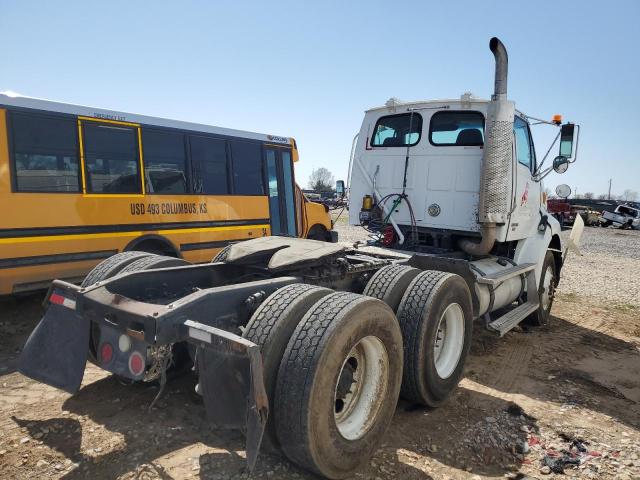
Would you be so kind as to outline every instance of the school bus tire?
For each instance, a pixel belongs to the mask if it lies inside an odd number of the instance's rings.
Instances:
[[[265,389],[270,402],[270,412],[262,444],[269,449],[277,451],[279,447],[275,429],[275,418],[276,410],[274,405],[277,376],[281,360],[290,338],[293,332],[305,314],[317,301],[334,292],[331,289],[307,284],[291,284],[276,291],[265,300],[252,315],[243,333],[243,337],[260,346],[263,362],[263,374]]]
[[[326,478],[339,479],[353,476],[357,470],[368,463],[370,457],[379,446],[391,421],[397,404],[402,374],[403,351],[401,331],[391,308],[380,300],[348,292],[337,292],[321,298],[305,315],[296,328],[288,344],[281,362],[276,386],[275,413],[276,433],[284,454],[293,462]]]
[[[149,235],[144,235],[135,239],[124,248],[125,251],[141,251],[153,254],[174,257],[180,257],[179,251],[177,249],[168,239],[159,235],[151,234]]]
[[[309,230],[307,234],[307,239],[322,241],[331,241],[327,229],[323,225],[317,224],[312,226]]]

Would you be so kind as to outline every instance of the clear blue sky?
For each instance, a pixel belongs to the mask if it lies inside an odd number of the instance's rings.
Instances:
[[[583,192],[605,193],[611,176],[615,193],[628,189],[640,191],[638,115],[640,111],[640,1],[491,2],[449,1],[446,6],[420,1],[225,2],[157,1],[54,1],[0,0],[0,27],[4,40],[0,53],[0,90],[10,90],[29,96],[295,137],[302,157],[296,168],[299,183],[305,184],[312,169],[325,165],[338,178],[345,178],[351,141],[358,129],[365,109],[382,104],[392,95],[405,100],[456,97],[467,90],[486,99],[493,87],[493,60],[487,46],[490,36],[499,36],[508,48],[510,59],[509,95],[526,114],[550,118],[554,112],[582,125],[579,161],[563,176],[548,177],[547,188],[565,182]],[[545,153],[552,127],[535,127],[538,155]]]

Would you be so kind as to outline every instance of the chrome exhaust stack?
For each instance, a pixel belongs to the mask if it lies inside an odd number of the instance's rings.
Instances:
[[[489,46],[495,58],[495,78],[494,93],[488,107],[485,128],[484,150],[480,182],[478,220],[480,224],[482,238],[479,243],[466,239],[459,240],[459,247],[467,253],[476,256],[487,255],[495,245],[497,224],[503,224],[507,222],[509,214],[511,194],[512,162],[513,122],[515,111],[515,104],[507,99],[508,56],[505,46],[498,38],[494,37],[490,41]]]

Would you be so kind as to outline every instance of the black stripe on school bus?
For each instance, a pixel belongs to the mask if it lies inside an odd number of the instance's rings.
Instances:
[[[232,226],[261,226],[269,223],[270,219],[250,219],[246,220],[206,221],[132,224],[95,225],[85,226],[45,227],[28,228],[0,229],[0,238],[14,238],[81,234],[114,233],[145,231],[168,230],[174,230],[194,228],[210,228]]]
[[[239,241],[239,239],[237,240],[211,241],[205,242],[199,242],[180,244],[180,251],[184,252],[185,251],[203,250],[207,249],[222,248],[232,243]]]
[[[104,251],[83,252],[59,254],[55,254],[35,256],[0,259],[0,269],[14,268],[19,267],[37,266],[51,264],[74,262],[90,260],[98,260],[107,258],[117,253],[119,250],[102,250]]]

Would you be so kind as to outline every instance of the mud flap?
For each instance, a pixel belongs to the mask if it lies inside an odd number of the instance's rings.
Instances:
[[[584,222],[580,215],[576,215],[576,217],[566,245],[566,248],[563,253],[563,262],[566,257],[569,251],[573,251],[578,255],[582,255],[579,247],[581,238],[584,228]]]
[[[188,329],[189,341],[197,346],[197,364],[199,375],[199,388],[202,395],[209,420],[219,428],[240,429],[244,431],[246,436],[246,459],[250,470],[254,469],[268,416],[268,400],[264,386],[262,360],[259,348],[256,344],[232,333],[192,321],[186,321],[185,325]]]
[[[83,377],[88,354],[90,322],[84,319],[72,308],[51,303],[44,316],[27,340],[18,360],[18,371],[24,375],[38,381],[74,394],[79,390]]]

